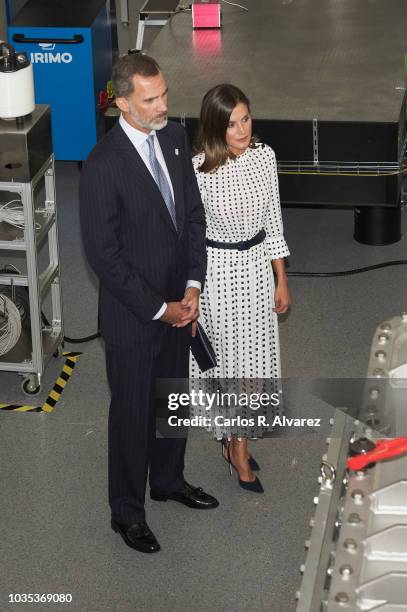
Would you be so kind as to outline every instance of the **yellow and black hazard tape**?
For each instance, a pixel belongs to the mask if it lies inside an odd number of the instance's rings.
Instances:
[[[69,352],[62,355],[67,358],[61,372],[53,387],[50,391],[46,400],[41,408],[41,410],[48,413],[52,411],[60,397],[68,381],[79,358],[82,353],[76,352]]]
[[[68,381],[79,358],[82,353],[78,352],[64,352],[63,355],[66,359],[62,370],[53,387],[50,391],[47,398],[42,406],[35,406],[16,404],[0,404],[0,410],[19,412],[45,412],[49,413],[53,410],[63,391]]]

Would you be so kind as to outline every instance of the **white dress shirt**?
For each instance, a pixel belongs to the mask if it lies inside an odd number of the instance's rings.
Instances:
[[[128,123],[121,114],[119,121],[120,125],[136,149],[153,177],[154,179],[154,175],[149,163],[149,156],[147,138],[151,135],[153,135],[154,147],[157,160],[162,168],[168,181],[174,201],[175,201],[173,188],[170,176],[165,161],[155,130],[152,130],[148,133],[143,132],[135,128]],[[157,320],[164,314],[168,304],[164,302],[160,309],[153,318],[153,320]],[[188,280],[186,287],[194,287],[201,290],[201,283],[198,281]]]

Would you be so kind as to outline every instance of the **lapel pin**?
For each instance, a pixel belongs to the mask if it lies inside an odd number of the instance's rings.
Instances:
[[[175,155],[178,156],[179,154],[179,149],[177,148],[175,148]]]

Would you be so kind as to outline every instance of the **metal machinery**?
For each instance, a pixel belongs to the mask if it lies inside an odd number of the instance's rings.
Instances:
[[[14,45],[17,52],[25,52],[33,65],[36,103],[51,105],[53,149],[57,160],[84,160],[103,133],[103,118],[98,109],[98,99],[100,92],[104,91],[111,76],[112,54],[111,27],[106,0],[58,0],[28,0],[21,7],[21,2],[10,0],[11,13],[9,18],[8,37],[10,44]]]
[[[55,193],[54,157],[52,153],[50,108],[45,105],[37,105],[32,113],[17,120],[0,120],[0,200],[7,201],[14,199],[21,200],[24,214],[24,227],[20,229],[0,222],[0,242],[1,268],[12,262],[13,257],[25,255],[22,263],[25,268],[20,274],[12,271],[0,273],[0,289],[6,285],[10,288],[23,287],[28,291],[29,313],[30,324],[28,334],[22,334],[16,346],[0,357],[0,370],[17,372],[24,376],[22,387],[25,393],[35,394],[40,391],[43,372],[49,360],[62,344],[63,334]],[[41,311],[50,296],[51,324],[45,324]]]
[[[316,505],[315,516],[311,519],[312,535],[306,546],[308,550],[305,564],[301,568],[303,577],[298,596],[297,612],[407,612],[407,437],[407,413],[407,313],[382,323],[376,331],[372,345],[368,373],[358,420],[352,419],[341,410],[336,411],[326,455],[322,458],[319,496],[313,500]]]
[[[182,13],[161,31],[149,48],[149,53],[160,59],[171,89],[169,113],[171,117],[184,121],[191,138],[195,138],[202,98],[211,87],[223,82],[234,83],[249,95],[255,120],[254,129],[257,136],[274,149],[279,167],[280,198],[284,207],[344,207],[354,210],[354,237],[358,242],[374,245],[395,243],[401,238],[401,185],[406,175],[406,150],[405,42],[405,0],[377,0],[370,2],[305,0],[301,2],[274,0],[252,0],[240,3],[247,11],[226,4],[222,4],[222,29],[191,29],[191,15]],[[249,64],[236,58],[250,58]],[[376,35],[379,23],[381,35]]]

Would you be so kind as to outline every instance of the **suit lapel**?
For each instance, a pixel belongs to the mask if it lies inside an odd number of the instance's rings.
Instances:
[[[183,152],[175,148],[173,143],[170,139],[167,131],[165,128],[156,132],[156,133],[163,155],[171,180],[174,193],[174,198],[176,214],[178,235],[181,236],[184,222],[184,202],[183,191],[182,174],[180,166],[181,161],[179,155]]]
[[[112,129],[116,130],[115,139],[116,150],[121,153],[123,159],[131,172],[130,177],[136,175],[138,180],[145,184],[146,193],[151,193],[151,199],[153,203],[158,209],[162,217],[169,225],[173,231],[176,231],[169,212],[161,193],[155,181],[143,160],[119,124]]]

